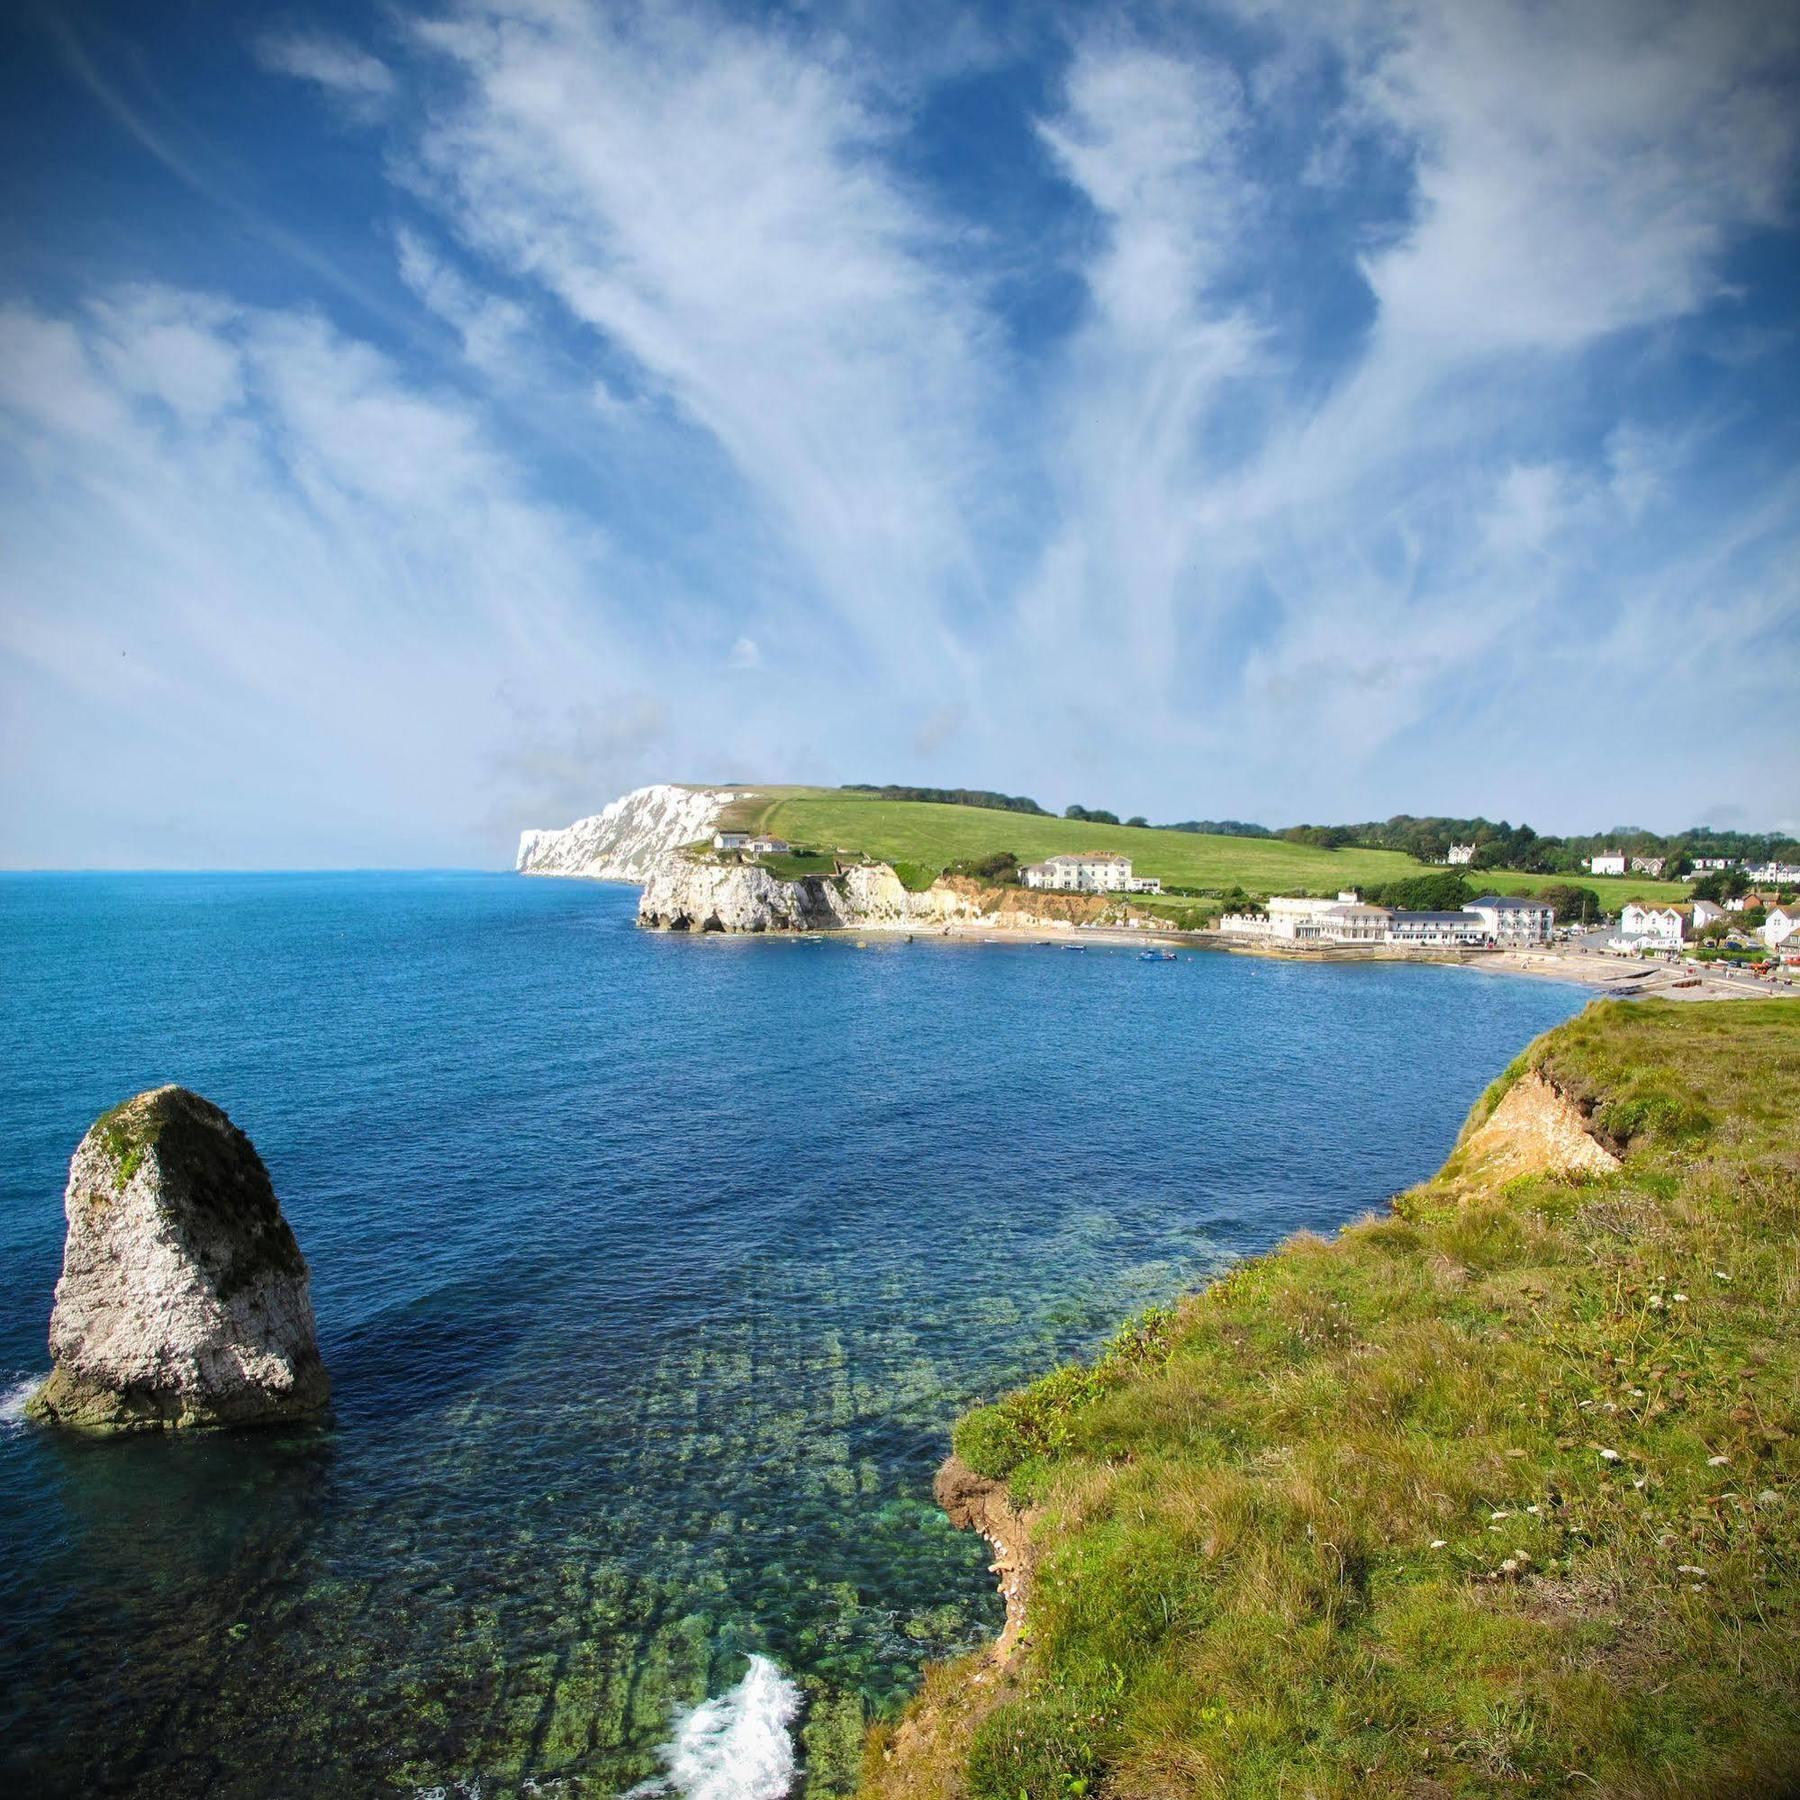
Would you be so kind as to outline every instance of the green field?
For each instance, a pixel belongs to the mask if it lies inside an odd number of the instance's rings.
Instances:
[[[1583,873],[1556,875],[1525,874],[1501,870],[1488,870],[1467,876],[1472,882],[1493,887],[1503,894],[1526,887],[1534,891],[1553,885],[1569,884],[1589,889],[1597,895],[1605,909],[1615,913],[1629,900],[1682,903],[1691,897],[1688,884],[1682,882],[1654,881],[1639,877],[1596,877]]]
[[[746,824],[808,848],[866,854],[880,861],[905,861],[942,869],[955,862],[1010,850],[1026,862],[1065,851],[1118,851],[1132,857],[1136,872],[1182,886],[1218,888],[1240,885],[1253,892],[1323,891],[1418,873],[1420,866],[1401,853],[1350,849],[1332,852],[1271,840],[1205,836],[1153,829],[1106,826],[963,806],[870,799],[831,790],[771,790],[769,800],[746,810]]]
[[[942,870],[951,864],[1009,850],[1027,862],[1059,852],[1113,850],[1132,857],[1135,872],[1174,886],[1217,889],[1239,886],[1252,894],[1322,893],[1422,874],[1426,868],[1400,852],[1347,848],[1332,852],[1272,839],[1208,836],[1154,829],[1107,826],[972,807],[879,799],[831,789],[776,786],[732,808],[723,822],[734,828],[766,831],[812,851],[837,851]],[[1492,871],[1468,876],[1472,885],[1509,892],[1571,882],[1590,887],[1612,911],[1630,898],[1681,899],[1687,891],[1682,883]]]
[[[1800,1760],[1800,1271],[1800,1176],[1793,1122],[1800,1113],[1800,1004],[1649,1001],[1592,1007],[1530,1048],[1475,1107],[1474,1126],[1528,1068],[1540,1068],[1624,1160],[1616,1171],[1579,1177],[1490,1167],[1459,1151],[1434,1179],[1328,1243],[1306,1234],[1118,1337],[1107,1354],[965,1416],[954,1440],[962,1460],[1037,1511],[1028,1535],[1036,1565],[1019,1662],[1000,1680],[979,1657],[932,1672],[909,1725],[875,1732],[864,1768],[869,1800],[1066,1800],[1066,1796],[1445,1797],[1539,1792],[1676,1797],[1788,1793]]]

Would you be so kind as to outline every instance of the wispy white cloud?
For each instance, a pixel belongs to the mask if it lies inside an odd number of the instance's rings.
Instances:
[[[1239,153],[1245,117],[1239,79],[1219,63],[1106,41],[1080,48],[1070,67],[1060,109],[1038,127],[1057,165],[1094,211],[1097,237],[1083,270],[1091,309],[1068,348],[1047,439],[1061,516],[1020,612],[1034,675],[1087,731],[1102,731],[1121,704],[1131,704],[1146,727],[1165,728],[1180,621],[1197,600],[1195,559],[1200,523],[1199,497],[1216,454],[1206,430],[1223,394],[1257,363],[1259,328],[1236,303],[1215,294],[1236,243],[1254,228],[1258,195]]]
[[[792,602],[816,609],[823,653],[853,664],[873,655],[894,671],[961,660],[955,601],[978,581],[960,496],[981,461],[972,430],[985,385],[980,297],[947,274],[942,229],[888,172],[880,151],[892,129],[842,61],[805,55],[771,32],[755,32],[708,14],[633,7],[601,12],[526,4],[467,4],[415,31],[460,79],[418,147],[419,167],[467,246],[535,286],[635,367],[725,453],[740,482],[769,509],[812,579]]]
[[[317,33],[271,32],[254,39],[256,57],[266,69],[316,84],[361,117],[378,115],[396,92],[394,73],[377,57],[340,38]]]
[[[434,843],[492,857],[479,835],[496,740],[512,730],[496,695],[503,679],[550,702],[613,691],[635,679],[628,625],[608,612],[605,545],[581,522],[528,496],[515,470],[460,401],[411,386],[385,358],[305,313],[258,310],[152,287],[111,294],[71,321],[15,307],[0,316],[0,427],[8,472],[0,524],[8,543],[0,640],[13,680],[136,746],[126,764],[81,754],[13,775],[62,800],[65,843],[85,844],[93,819],[128,815],[136,792],[191,798],[192,812],[159,855],[182,861],[183,847],[234,837],[255,860],[280,859],[283,835],[311,828],[378,861],[383,829],[406,861]],[[321,793],[348,809],[335,828]]]
[[[1379,40],[1355,89],[1371,116],[1386,120],[1417,153],[1417,225],[1403,240],[1368,264],[1386,332],[1412,349],[1573,348],[1606,333],[1688,313],[1722,292],[1721,252],[1738,231],[1779,219],[1799,128],[1790,92],[1770,76],[1800,45],[1800,25],[1786,9],[1733,2],[1700,9],[1666,0],[1600,0],[1563,10],[1493,4],[1409,9]]]
[[[1792,357],[1789,339],[1734,290],[1733,254],[1752,233],[1785,232],[1799,146],[1795,21],[1754,1],[1346,5],[1236,0],[1222,32],[1206,7],[1115,17],[941,9],[919,45],[859,1],[746,17],[705,1],[592,8],[564,0],[450,0],[441,11],[384,14],[384,57],[307,31],[257,39],[256,56],[369,124],[333,154],[367,154],[375,241],[393,244],[391,284],[347,273],[289,220],[268,218],[71,50],[91,89],[133,137],[356,322],[179,287],[122,287],[0,316],[0,499],[10,731],[65,744],[60,717],[103,715],[85,764],[33,749],[15,783],[45,779],[71,818],[101,816],[128,766],[223,810],[243,843],[340,793],[369,820],[415,820],[419,842],[498,851],[504,815],[597,805],[613,782],[707,769],[764,776],[953,779],[1171,814],[1312,815],[1462,806],[1575,825],[1593,804],[1670,823],[1744,777],[1743,742],[1799,753],[1790,695],[1800,664],[1800,506],[1758,365]],[[1699,748],[1675,767],[1571,797],[1561,769],[1610,770],[1614,741],[1711,708]],[[224,743],[251,804],[209,774]]]

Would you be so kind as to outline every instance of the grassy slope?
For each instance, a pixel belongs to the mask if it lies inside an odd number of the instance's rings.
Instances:
[[[1793,1321],[1800,1298],[1800,1007],[1783,1004],[1598,1004],[1527,1052],[1567,1091],[1597,1103],[1597,1123],[1625,1152],[1620,1173],[1586,1181],[1524,1176],[1498,1192],[1469,1189],[1452,1163],[1384,1216],[1251,1262],[1180,1309],[1161,1365],[1119,1359],[1100,1375],[1066,1371],[958,1427],[963,1456],[1043,1505],[1028,1652],[998,1708],[953,1664],[928,1680],[924,1755],[906,1765],[908,1797],[1468,1795],[1552,1790],[1669,1796],[1777,1793],[1800,1766],[1800,1355]],[[870,1793],[898,1793],[877,1732],[867,1761]]]
[[[1691,898],[1691,889],[1688,883],[1651,881],[1641,877],[1595,877],[1582,873],[1546,876],[1495,870],[1466,874],[1466,878],[1479,885],[1491,885],[1504,895],[1525,887],[1535,891],[1550,885],[1568,884],[1591,889],[1608,911],[1616,912],[1629,900],[1683,903]]]
[[[1355,850],[1328,852],[1277,841],[1206,836],[1140,828],[1102,826],[970,807],[863,799],[843,793],[784,799],[768,810],[768,828],[793,842],[863,851],[884,861],[903,860],[942,868],[951,862],[1009,850],[1030,861],[1061,851],[1118,850],[1132,857],[1137,872],[1186,886],[1221,887],[1238,883],[1260,892],[1300,886],[1317,890],[1420,873],[1419,865],[1399,853]]]
[[[772,787],[730,809],[725,823],[736,829],[765,830],[807,847],[867,854],[883,861],[905,861],[940,870],[950,863],[1009,850],[1031,861],[1059,851],[1116,849],[1132,856],[1137,872],[1182,886],[1212,888],[1240,885],[1250,892],[1323,891],[1422,874],[1422,866],[1398,852],[1351,849],[1329,852],[1276,840],[1235,838],[1088,824],[978,808],[881,800],[829,789]],[[1493,872],[1470,880],[1509,891],[1573,879],[1593,888],[1610,909],[1633,897],[1682,898],[1683,884]]]

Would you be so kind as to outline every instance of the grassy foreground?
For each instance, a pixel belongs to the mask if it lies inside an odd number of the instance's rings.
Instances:
[[[1009,850],[1027,861],[1066,851],[1117,850],[1132,857],[1136,871],[1177,887],[1216,889],[1240,886],[1250,893],[1323,892],[1420,875],[1425,867],[1400,852],[1351,848],[1329,851],[1282,840],[1203,835],[1129,826],[1109,826],[964,806],[888,800],[841,790],[810,788],[767,788],[729,810],[721,825],[766,832],[815,850],[866,854],[880,861],[909,864],[934,874],[953,864]],[[1561,877],[1494,871],[1467,877],[1478,887],[1492,884],[1505,893],[1572,880],[1594,889],[1612,910],[1630,898],[1683,899],[1685,885],[1619,878]]]
[[[982,1655],[932,1672],[910,1718],[871,1737],[866,1794],[1034,1800],[1069,1797],[1468,1795],[1558,1791],[1665,1797],[1800,1792],[1800,1331],[1800,1005],[1601,1003],[1534,1044],[1484,1096],[1471,1128],[1531,1066],[1584,1108],[1623,1166],[1599,1177],[1525,1175],[1496,1186],[1456,1154],[1437,1177],[1328,1243],[1306,1236],[1247,1264],[1086,1368],[1070,1368],[961,1421],[958,1454],[1037,1510],[1025,1649],[1003,1674]]]

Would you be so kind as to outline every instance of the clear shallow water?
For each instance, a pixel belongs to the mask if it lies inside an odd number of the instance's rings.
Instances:
[[[1580,1007],[1578,989],[1427,967],[1318,968],[1212,955],[1144,965],[1126,950],[693,939],[635,932],[631,890],[483,875],[0,877],[0,1293],[0,1782],[11,1792],[251,1796],[454,1792],[613,1795],[645,1781],[718,1800],[754,1794],[793,1758],[810,1795],[843,1790],[866,1709],[895,1705],[921,1665],[997,1627],[983,1544],[946,1528],[928,1484],[959,1409],[1098,1341],[1122,1316],[1302,1227],[1329,1230],[1436,1168],[1475,1095],[1527,1039]],[[259,1146],[308,1258],[335,1413],[321,1430],[89,1445],[22,1424],[59,1268],[66,1159],[94,1116],[131,1091],[174,1078],[221,1102]]]

